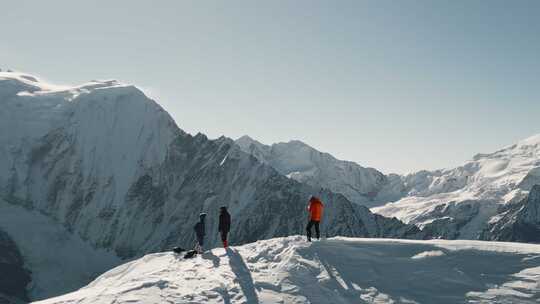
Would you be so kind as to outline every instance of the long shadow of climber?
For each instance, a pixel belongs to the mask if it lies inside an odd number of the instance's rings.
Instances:
[[[227,248],[227,254],[229,257],[229,261],[231,269],[236,276],[242,290],[246,298],[247,304],[259,304],[259,300],[258,297],[251,274],[248,268],[240,254],[235,250]]]

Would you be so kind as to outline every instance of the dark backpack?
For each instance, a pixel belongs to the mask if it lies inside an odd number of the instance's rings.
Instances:
[[[186,259],[193,258],[197,253],[197,251],[195,250],[191,250],[189,251],[184,255],[184,259]]]

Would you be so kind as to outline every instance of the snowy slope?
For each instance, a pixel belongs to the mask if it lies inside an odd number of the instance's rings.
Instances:
[[[251,154],[261,161],[270,165],[282,174],[288,177],[315,187],[328,189],[334,192],[342,194],[353,202],[370,207],[397,200],[405,195],[405,189],[400,177],[394,174],[386,175],[372,168],[365,168],[354,162],[339,160],[327,153],[323,153],[300,141],[295,140],[285,143],[277,143],[270,146],[261,143],[247,136],[243,136],[234,142],[244,151]]]
[[[24,268],[24,261],[18,248],[13,240],[7,233],[0,229],[0,272],[3,276],[0,276],[0,303],[20,303],[29,300],[25,287],[31,280],[30,273]]]
[[[11,205],[0,199],[0,230],[10,236],[16,245],[24,263],[24,268],[32,271],[31,276],[32,281],[27,290],[30,299],[40,299],[54,295],[59,295],[76,289],[92,280],[98,275],[121,263],[120,259],[110,252],[94,248],[77,236],[70,233],[60,224],[34,210],[28,210],[22,207]],[[26,283],[19,287],[24,290]]]
[[[417,228],[372,213],[365,207],[354,204],[341,195],[309,186],[283,176],[273,168],[244,152],[230,139],[223,137],[211,141],[201,133],[193,136],[180,130],[168,113],[136,87],[113,81],[95,81],[76,87],[60,87],[44,83],[35,77],[20,73],[0,73],[0,197],[2,208],[19,208],[26,211],[0,214],[0,226],[15,242],[32,274],[30,293],[34,299],[72,289],[85,283],[90,275],[99,273],[105,263],[98,261],[88,263],[88,268],[77,260],[64,264],[62,255],[46,255],[51,259],[46,263],[40,263],[39,256],[44,253],[47,242],[67,247],[75,239],[73,247],[92,252],[110,252],[115,260],[126,259],[178,245],[190,248],[194,243],[193,227],[200,212],[208,212],[208,247],[216,246],[219,242],[216,224],[220,205],[228,206],[233,219],[231,238],[232,244],[241,244],[267,238],[303,233],[306,222],[306,204],[310,195],[318,193],[326,204],[322,233],[329,236],[422,237]],[[64,272],[68,269],[73,272],[61,284],[46,280],[56,271]],[[29,222],[49,223],[40,231],[41,224],[18,231],[12,223],[21,220]],[[40,242],[24,242],[43,234]],[[57,265],[57,269],[47,269],[48,265]],[[54,243],[58,239],[67,242]]]
[[[173,253],[155,253],[118,267],[106,273],[87,286],[73,293],[35,303],[45,304],[126,303],[298,303],[475,303],[538,303],[540,296],[540,245],[471,241],[416,241],[369,239],[337,238],[311,244],[307,243],[300,237],[287,237],[258,242],[227,250],[215,249],[195,258],[186,260]]]
[[[375,212],[387,216],[394,216],[408,223],[413,223],[428,227],[434,234],[448,238],[462,238],[477,239],[488,221],[497,219],[503,205],[516,202],[524,198],[533,185],[540,184],[540,134],[521,141],[516,144],[490,154],[478,154],[472,160],[457,168],[430,172],[424,171],[409,175],[403,178],[408,192],[408,196],[396,202],[371,209]]]

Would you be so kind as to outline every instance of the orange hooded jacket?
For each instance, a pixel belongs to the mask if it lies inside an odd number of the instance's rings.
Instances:
[[[310,214],[310,220],[316,221],[320,221],[322,217],[324,206],[320,199],[317,198],[317,197],[313,197],[310,199],[310,203],[308,207],[308,210]]]

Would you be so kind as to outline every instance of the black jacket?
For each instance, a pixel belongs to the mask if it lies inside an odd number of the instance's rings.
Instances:
[[[230,215],[227,211],[226,209],[221,209],[221,210],[219,218],[219,231],[222,232],[228,233],[230,231],[231,219]]]
[[[201,219],[194,227],[194,229],[196,233],[198,239],[200,239],[204,238],[205,234],[205,224],[204,219]]]

